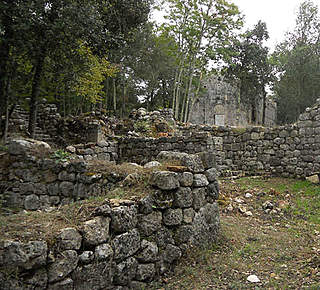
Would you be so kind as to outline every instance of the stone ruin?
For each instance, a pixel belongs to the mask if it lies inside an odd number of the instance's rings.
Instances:
[[[235,86],[228,83],[221,77],[212,76],[210,79],[204,81],[205,92],[202,93],[194,103],[191,108],[190,122],[194,124],[202,124],[222,126],[235,126],[246,127],[255,124],[260,124],[267,126],[274,126],[276,121],[276,103],[269,98],[266,99],[265,120],[263,124],[263,100],[261,96],[256,105],[256,112],[254,112],[256,120],[252,121],[252,109],[240,102],[240,90]]]
[[[17,241],[10,240],[5,233],[1,233],[0,246],[0,289],[144,289],[148,283],[158,278],[171,270],[190,247],[201,246],[212,243],[216,240],[219,229],[219,212],[217,202],[219,191],[214,154],[204,153],[194,155],[163,151],[156,157],[161,162],[179,162],[180,166],[175,166],[175,171],[153,171],[150,182],[156,191],[138,200],[113,200],[106,199],[102,205],[93,209],[89,220],[85,221],[81,226],[61,229],[54,241],[49,243],[45,240]],[[9,185],[20,207],[32,210],[80,199],[101,194],[101,190],[111,181],[97,174],[87,174],[85,161],[75,161],[57,165],[52,164],[52,160],[36,159],[22,151],[15,150],[14,155],[15,160],[9,174]],[[21,163],[26,165],[22,170]],[[37,146],[45,145],[38,142]]]

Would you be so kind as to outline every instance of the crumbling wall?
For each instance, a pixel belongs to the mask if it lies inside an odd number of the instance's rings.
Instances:
[[[178,160],[183,165],[179,167],[179,172],[161,171],[152,174],[151,183],[157,190],[154,194],[147,196],[139,201],[119,201],[116,206],[107,201],[99,207],[92,210],[91,218],[77,228],[63,228],[52,243],[42,240],[25,242],[6,240],[1,235],[0,242],[0,289],[122,289],[117,287],[128,287],[132,289],[144,289],[147,284],[172,269],[191,246],[201,246],[214,242],[219,230],[219,212],[216,200],[219,194],[217,178],[217,172],[214,167],[214,158],[209,154],[203,154],[195,156],[169,152],[162,152],[158,158],[162,160]],[[67,171],[64,173],[73,174]]]

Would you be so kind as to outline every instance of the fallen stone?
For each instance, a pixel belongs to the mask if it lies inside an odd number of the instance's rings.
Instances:
[[[306,177],[306,181],[307,180],[312,183],[317,184],[319,184],[320,183],[319,174],[317,174],[310,176]]]
[[[255,275],[251,275],[247,277],[247,281],[251,282],[252,283],[259,283],[260,281],[260,279]]]

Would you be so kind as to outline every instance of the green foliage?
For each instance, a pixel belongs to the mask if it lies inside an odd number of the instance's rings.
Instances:
[[[51,158],[56,160],[56,163],[61,163],[66,162],[72,158],[71,154],[67,152],[63,151],[65,150],[58,149],[60,150],[56,150],[51,156]]]
[[[261,99],[266,96],[266,86],[273,80],[272,67],[268,59],[268,48],[263,44],[269,37],[266,25],[264,22],[259,21],[252,30],[247,30],[245,34],[234,44],[234,51],[237,52],[232,58],[233,60],[231,65],[226,70],[227,77],[234,81],[238,81],[240,90],[240,95],[241,103],[245,104],[252,109],[252,121],[256,122],[256,109]]]
[[[287,34],[285,41],[278,45],[272,59],[276,67],[278,79],[274,84],[275,95],[278,105],[278,122],[281,124],[291,123],[297,120],[299,114],[303,113],[306,107],[311,107],[319,96],[320,84],[320,26],[320,19],[318,7],[311,1],[304,1],[300,6],[297,16],[295,29],[291,32]]]

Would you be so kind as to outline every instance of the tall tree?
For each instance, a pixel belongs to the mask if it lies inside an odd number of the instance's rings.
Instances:
[[[278,45],[273,56],[273,60],[276,66],[278,79],[274,84],[274,89],[276,98],[278,105],[278,122],[282,124],[289,123],[296,121],[298,117],[305,109],[305,108],[314,104],[319,95],[320,87],[320,20],[318,7],[311,1],[304,1],[300,6],[297,16],[295,29],[291,32],[287,33],[285,41]]]
[[[41,88],[43,81],[42,77],[45,72],[49,60],[59,62],[59,58],[68,57],[84,42],[91,49],[93,54],[105,55],[107,49],[121,45],[131,30],[147,20],[150,4],[149,0],[129,1],[101,0],[38,0],[32,1],[16,0],[14,1],[1,1],[0,12],[0,45],[1,63],[0,74],[1,88],[5,88],[10,74],[8,66],[12,61],[11,51],[18,48],[19,52],[29,59],[32,66],[32,81],[30,95],[30,110],[29,127],[30,135],[34,138],[35,128],[37,101],[41,92]],[[0,89],[0,100],[4,100],[6,90]],[[60,57],[54,59],[55,55]]]
[[[265,111],[266,86],[272,81],[272,67],[268,58],[268,48],[263,44],[269,37],[266,25],[264,22],[260,21],[254,26],[254,28],[245,32],[235,44],[234,49],[235,53],[232,64],[227,68],[226,75],[234,81],[237,81],[240,88],[240,101],[251,109],[251,122],[257,122],[257,107],[261,100],[263,100],[263,107]],[[266,114],[263,111],[263,116]]]
[[[181,120],[187,121],[189,114],[189,105],[196,96],[197,88],[194,86],[195,78],[201,79],[209,64],[210,60],[216,61],[226,58],[229,54],[229,50],[230,42],[236,29],[240,27],[242,23],[239,11],[236,5],[224,0],[189,0],[185,1],[177,0],[166,0],[168,7],[166,21],[163,25],[163,30],[175,39],[177,43],[176,49],[176,53],[178,57],[178,65],[176,71],[173,93],[173,106],[176,118],[180,115]]]

